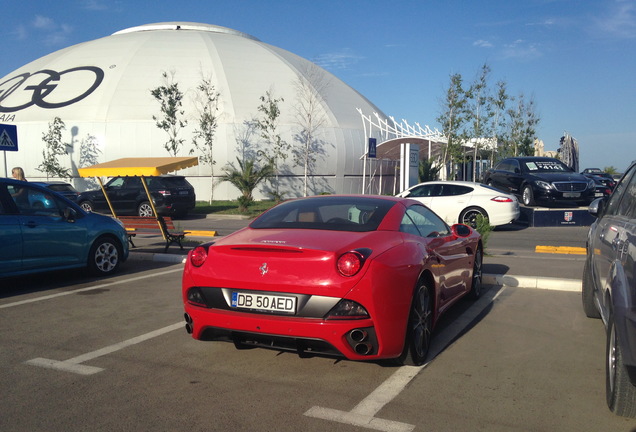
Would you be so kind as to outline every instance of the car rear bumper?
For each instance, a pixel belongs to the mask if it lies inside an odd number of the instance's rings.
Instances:
[[[197,340],[234,342],[238,346],[256,346],[303,353],[311,353],[343,357],[353,360],[368,360],[399,357],[400,352],[395,353],[385,352],[379,344],[374,325],[373,319],[351,320],[331,320],[278,316],[201,308],[186,303],[185,310],[186,330]]]

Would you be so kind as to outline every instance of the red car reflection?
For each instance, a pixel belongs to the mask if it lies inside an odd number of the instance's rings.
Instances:
[[[342,356],[352,360],[396,359],[399,363],[417,365],[425,361],[434,327],[441,313],[465,294],[479,297],[482,271],[483,248],[479,234],[468,226],[458,224],[450,227],[432,211],[416,201],[397,197],[331,195],[298,199],[285,202],[262,214],[247,227],[215,242],[199,246],[190,252],[184,269],[182,287],[187,331],[196,339],[230,341],[238,346],[260,346],[298,352]]]

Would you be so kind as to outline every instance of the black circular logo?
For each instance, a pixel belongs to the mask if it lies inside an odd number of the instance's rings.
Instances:
[[[24,73],[8,79],[0,84],[0,112],[6,113],[15,112],[34,105],[48,109],[52,109],[64,107],[80,101],[89,95],[100,85],[104,77],[104,71],[98,67],[92,66],[81,66],[59,72],[49,69],[45,69],[32,73]],[[78,89],[77,94],[65,101],[47,102],[46,98],[49,97],[63,80],[73,81],[73,73],[84,73],[87,71],[94,74],[93,82],[85,90]],[[7,99],[16,92],[28,92],[26,99],[31,99],[17,106],[10,106]],[[25,98],[21,96],[17,99],[24,102]]]

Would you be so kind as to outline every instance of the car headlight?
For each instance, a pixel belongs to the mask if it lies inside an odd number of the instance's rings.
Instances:
[[[549,190],[550,189],[552,188],[552,184],[544,181],[537,180],[535,183],[538,187]]]
[[[588,182],[588,188],[591,189],[595,189],[596,187],[595,181],[593,179],[589,179]]]

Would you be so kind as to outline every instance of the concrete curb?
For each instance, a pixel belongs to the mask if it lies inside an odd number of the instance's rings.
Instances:
[[[482,283],[490,285],[530,288],[576,292],[581,292],[581,280],[527,276],[506,275],[494,274],[483,274],[482,279]]]

